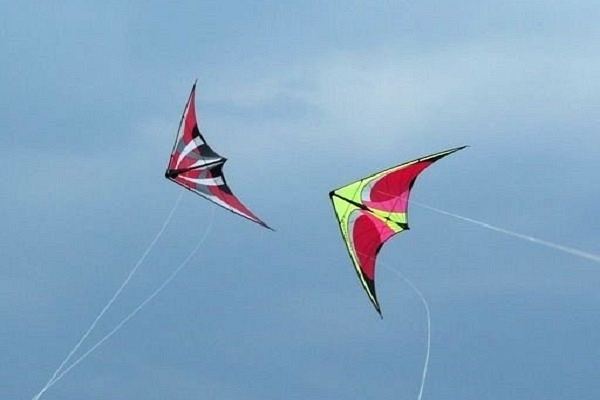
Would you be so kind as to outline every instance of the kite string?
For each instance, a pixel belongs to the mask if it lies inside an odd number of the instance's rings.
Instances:
[[[445,215],[467,222],[501,233],[521,239],[526,241],[536,243],[569,254],[600,263],[600,255],[584,251],[576,248],[555,243],[513,231],[467,217],[456,214],[418,202],[411,198],[410,204],[414,204],[423,208]],[[396,204],[401,199],[405,199],[408,203],[409,192],[400,193],[400,195],[388,193],[383,191],[378,192],[391,196],[397,196]]]
[[[431,342],[431,318],[429,306],[427,301],[423,294],[414,283],[398,270],[380,261],[379,264],[391,271],[401,279],[415,292],[422,302],[426,314],[427,326],[427,339],[425,359],[421,378],[421,382],[417,400],[421,400],[427,375],[430,356]],[[368,257],[373,257],[369,255],[366,255]],[[364,253],[359,253],[364,256]]]
[[[417,294],[421,301],[424,307],[426,313],[427,323],[427,341],[426,352],[422,374],[420,387],[418,395],[417,400],[421,400],[422,398],[425,383],[428,370],[428,366],[430,357],[431,339],[431,321],[429,305],[421,291],[407,277],[398,270],[391,267],[383,263],[380,263],[386,268],[394,273],[406,283]]]
[[[32,400],[38,400],[42,393],[44,393],[51,383],[57,376],[94,329],[99,321],[112,305],[125,288],[136,272],[139,267],[145,259],[164,232],[167,226],[170,222],[183,196],[183,192],[181,192],[177,198],[173,206],[158,232],[153,239],[142,255],[136,263],[120,286],[93,321],[86,331],[59,366],[54,372],[52,376],[38,394],[34,396]]]
[[[426,209],[470,223],[501,233],[527,241],[539,244],[560,251],[596,262],[600,263],[600,255],[595,254],[567,246],[551,242],[503,228],[498,227],[491,224],[456,214],[412,200],[411,203]]]
[[[37,397],[38,398],[46,391],[63,377],[67,373],[80,363],[124,326],[124,325],[140,311],[162,291],[176,276],[187,264],[193,257],[205,241],[212,228],[215,213],[213,208],[211,212],[211,216],[207,227],[200,241],[184,260],[154,292],[149,296],[118,324],[107,334],[76,360],[67,368],[55,377],[40,393]]]

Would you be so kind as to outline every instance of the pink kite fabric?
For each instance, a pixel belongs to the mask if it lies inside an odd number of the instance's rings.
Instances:
[[[334,190],[329,193],[340,228],[341,233],[361,284],[375,308],[381,314],[380,306],[375,291],[375,270],[376,258],[383,244],[396,234],[409,229],[407,216],[410,192],[419,174],[436,161],[467,146],[463,146],[433,154],[387,169]]]

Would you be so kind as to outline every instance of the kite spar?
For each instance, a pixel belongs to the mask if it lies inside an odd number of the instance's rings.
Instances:
[[[381,311],[375,289],[375,265],[376,257],[384,243],[393,236],[409,228],[407,217],[410,192],[419,174],[434,162],[468,146],[462,146],[456,148],[429,155],[379,172],[334,190],[329,193],[344,241],[360,282],[374,307],[381,316]]]

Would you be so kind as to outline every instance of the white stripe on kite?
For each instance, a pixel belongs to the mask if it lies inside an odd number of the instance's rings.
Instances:
[[[181,153],[180,153],[176,163],[176,169],[180,164],[184,157],[185,157],[195,149],[205,144],[200,137],[195,137],[188,143],[187,143]]]
[[[260,220],[238,209],[233,207],[214,195],[208,195],[205,193],[198,191],[194,193],[196,193],[205,198],[230,211],[237,214],[256,222],[261,222]]]
[[[197,161],[193,164],[188,167],[189,168],[194,168],[203,166],[210,163],[214,163],[217,161],[222,160],[222,158],[221,157],[217,157],[207,158],[203,157]]]
[[[178,177],[189,182],[201,185],[208,186],[220,186],[224,184],[223,178],[219,176],[220,177],[212,178],[191,178],[184,175],[179,175]]]

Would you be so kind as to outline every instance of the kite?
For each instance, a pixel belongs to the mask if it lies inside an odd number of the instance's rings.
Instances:
[[[430,155],[392,167],[331,191],[329,195],[339,224],[342,236],[361,284],[375,308],[381,317],[380,306],[376,296],[374,279],[376,257],[384,243],[394,235],[409,229],[407,217],[409,195],[418,175],[434,162],[468,146],[463,146]]]
[[[208,144],[199,130],[195,110],[195,95],[196,83],[194,83],[183,113],[165,174],[166,178],[234,213],[246,218],[264,227],[273,230],[269,226],[248,209],[232,192],[227,183],[222,170],[227,159],[216,153]]]

